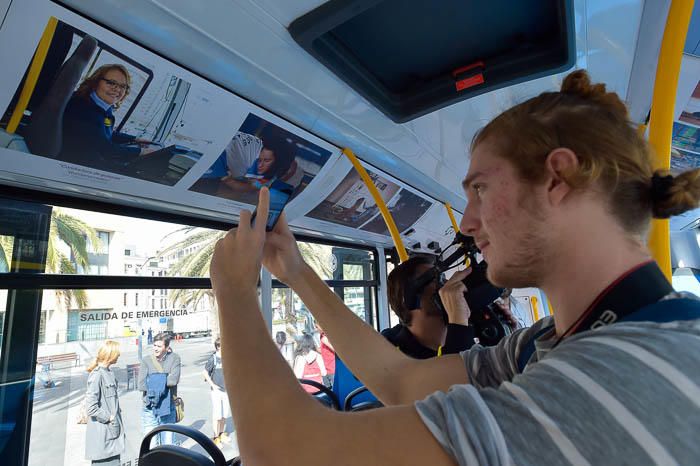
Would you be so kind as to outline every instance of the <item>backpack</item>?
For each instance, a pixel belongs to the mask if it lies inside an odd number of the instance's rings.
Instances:
[[[174,400],[175,406],[175,410],[176,418],[175,422],[178,423],[182,421],[184,419],[185,415],[185,406],[184,402],[181,397],[176,397]]]

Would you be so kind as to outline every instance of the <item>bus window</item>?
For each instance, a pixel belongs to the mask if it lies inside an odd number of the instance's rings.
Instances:
[[[305,333],[313,334],[317,332],[314,320],[307,307],[291,289],[286,287],[281,287],[272,289],[272,336],[280,332],[285,332],[286,345],[293,345],[298,338]],[[333,286],[334,291],[342,297],[346,305],[357,315],[371,325],[376,321],[376,310],[375,287],[371,286],[365,287],[353,287]]]
[[[333,289],[356,314],[371,325],[377,322],[376,315],[376,290],[375,253],[369,250],[343,247],[299,241],[298,245],[301,253],[305,260],[321,278],[329,282]],[[273,311],[280,312],[282,303],[291,303],[291,298],[286,302],[284,292],[276,290],[273,294]],[[302,302],[298,301],[299,312],[307,312]],[[274,303],[277,295],[277,304]]]
[[[0,273],[8,272],[10,268],[14,238],[13,236],[0,235]],[[0,290],[0,356],[1,356],[3,337],[7,298],[7,290]]]
[[[115,390],[121,409],[126,446],[121,455],[121,464],[137,464],[138,453],[145,429],[150,430],[138,374],[153,368],[154,347],[159,335],[168,335],[170,353],[164,358],[180,359],[177,394],[185,403],[184,425],[193,426],[211,438],[220,433],[217,442],[228,460],[238,455],[235,430],[228,406],[214,406],[222,397],[213,398],[210,380],[221,381],[216,374],[205,378],[206,365],[215,353],[214,339],[217,335],[217,318],[210,299],[196,299],[210,291],[205,289],[157,289],[156,293],[164,292],[166,306],[160,307],[160,297],[153,308],[147,298],[144,305],[135,306],[131,298],[137,294],[150,297],[150,290],[70,290],[75,295],[84,295],[86,306],[62,309],[66,290],[45,290],[43,294],[42,317],[44,329],[38,347],[31,434],[29,465],[61,464],[68,465],[89,464],[85,459],[91,453],[86,439],[87,417],[91,411],[87,368],[95,359],[100,348],[109,340],[117,342],[120,356],[110,369],[116,381]],[[192,448],[194,442],[175,436],[173,441]],[[160,361],[163,368],[170,373],[174,372],[166,362]],[[128,295],[127,306],[122,305],[124,292]],[[65,439],[51,442],[36,439]],[[222,416],[219,426],[215,416]],[[213,432],[221,426],[221,432]]]
[[[0,272],[12,277],[12,253],[19,254],[14,236],[22,236],[24,243],[17,263],[33,271],[46,271],[49,277],[74,276],[72,282],[85,283],[85,290],[73,284],[60,289],[24,290],[20,304],[7,298],[13,290],[0,290],[0,348],[7,349],[10,342],[24,345],[22,354],[30,354],[30,346],[36,343],[36,359],[26,363],[34,369],[29,454],[29,465],[58,464],[72,465],[89,464],[91,446],[87,413],[96,414],[89,405],[88,367],[100,353],[100,348],[116,342],[121,354],[109,371],[114,377],[112,387],[121,407],[125,445],[121,455],[121,464],[136,464],[143,432],[151,430],[143,399],[144,380],[138,379],[156,365],[152,361],[160,334],[170,339],[171,359],[159,362],[167,372],[178,368],[177,394],[185,403],[184,425],[193,426],[210,437],[219,436],[217,441],[228,460],[239,454],[228,403],[221,404],[222,396],[214,400],[212,387],[218,382],[222,385],[221,359],[215,357],[214,341],[218,334],[218,317],[207,277],[211,249],[223,231],[80,210],[18,202],[0,205],[8,207],[0,240]],[[36,308],[36,340],[14,329],[4,334],[6,316],[28,316]],[[42,245],[47,245],[46,260],[29,255]],[[48,236],[48,242],[30,242],[31,234]],[[124,286],[115,289],[115,276],[124,277]],[[33,211],[46,220],[40,225],[31,216]],[[23,383],[30,372],[12,375]],[[176,287],[184,278],[188,281],[187,288]],[[184,447],[194,447],[193,441],[184,441]],[[28,302],[36,294],[35,304]]]
[[[398,317],[391,307],[389,305],[389,327],[393,327],[401,323]],[[393,271],[396,266],[394,262],[387,260],[386,263],[386,269],[387,267],[386,275],[387,277]]]
[[[4,335],[5,317],[6,313],[7,299],[7,290],[0,290],[0,357],[2,356],[2,352]]]
[[[88,417],[95,416],[93,373],[106,378],[121,407],[125,447],[121,454],[121,464],[136,464],[141,438],[154,427],[154,419],[144,399],[144,374],[161,371],[152,360],[163,336],[169,340],[170,353],[158,361],[164,372],[170,373],[178,366],[177,394],[185,403],[184,425],[192,426],[214,439],[229,460],[238,455],[236,432],[223,388],[221,357],[214,347],[219,328],[215,301],[207,280],[213,247],[225,231],[62,207],[38,206],[46,211],[45,233],[48,237],[47,260],[34,267],[55,276],[68,275],[87,286],[45,286],[37,294],[37,352],[35,365],[28,465],[59,464],[86,464],[93,453]],[[299,246],[306,260],[355,313],[371,325],[376,324],[376,254],[373,250],[299,241]],[[321,334],[307,309],[298,297],[275,279],[272,288],[273,334],[285,332],[288,355],[293,356],[294,344],[304,333],[312,334],[320,347]],[[0,241],[3,251],[3,272],[9,272],[13,245],[11,236],[3,236]],[[116,346],[121,354],[116,362],[100,360],[103,366],[87,370],[99,355]],[[163,442],[181,442],[187,448],[198,448],[193,442],[175,435],[173,439],[164,436]],[[7,300],[8,291],[0,290],[0,304]],[[36,441],[50,437],[64,439],[56,442]],[[124,286],[115,284],[114,277],[124,277]],[[176,286],[186,279],[188,288]]]
[[[224,231],[121,216],[75,209],[54,207],[52,213],[52,227],[51,234],[57,242],[55,261],[49,260],[47,264],[47,272],[52,273],[90,275],[113,275],[159,277],[209,277],[209,260],[215,242],[224,235]],[[161,296],[157,289],[156,297]],[[141,299],[147,298],[142,294]]]

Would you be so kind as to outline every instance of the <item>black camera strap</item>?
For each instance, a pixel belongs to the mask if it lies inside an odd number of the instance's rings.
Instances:
[[[654,260],[639,265],[623,275],[605,289],[579,318],[559,339],[556,344],[566,337],[585,331],[594,329],[617,322],[644,307],[657,302],[674,290]]]

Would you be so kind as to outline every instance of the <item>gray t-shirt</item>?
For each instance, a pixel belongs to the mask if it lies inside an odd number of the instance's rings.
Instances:
[[[225,382],[223,372],[222,360],[221,356],[214,352],[210,357],[205,364],[205,369],[209,374],[211,378],[213,383],[219,387],[220,389],[225,391]]]
[[[416,409],[429,430],[459,465],[553,465],[564,464],[587,465],[698,464],[700,457],[700,320],[665,323],[639,322],[622,322],[569,337],[552,349],[557,339],[553,329],[541,335],[535,343],[536,351],[521,375],[518,369],[518,357],[528,341],[545,327],[553,325],[552,317],[546,317],[529,328],[517,331],[494,347],[476,346],[462,354],[471,385],[454,385],[447,393],[437,392],[416,403]]]

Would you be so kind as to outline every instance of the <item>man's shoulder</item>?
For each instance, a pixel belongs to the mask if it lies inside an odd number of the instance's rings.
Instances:
[[[518,329],[505,339],[504,346],[509,347],[515,351],[518,351],[522,348],[534,344],[535,340],[542,340],[547,339],[554,335],[555,325],[554,317],[550,315],[542,318],[535,322],[532,326]]]
[[[141,366],[144,367],[149,367],[151,364],[152,366],[152,357],[150,356],[143,356],[141,360]]]
[[[634,364],[673,366],[677,370],[683,373],[700,372],[700,320],[657,322],[645,321],[624,321],[574,335],[566,339],[543,359],[567,361],[575,365],[582,365],[592,370],[598,367],[606,372],[610,370],[626,372]]]
[[[394,326],[383,330],[382,329],[381,333],[385,338],[391,342],[393,342],[397,337],[402,330],[404,326],[402,324],[398,324]]]

